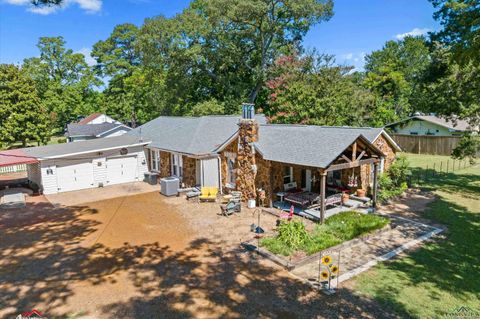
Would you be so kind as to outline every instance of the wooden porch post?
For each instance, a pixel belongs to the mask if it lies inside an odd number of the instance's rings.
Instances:
[[[377,197],[378,179],[378,163],[374,163],[374,172],[373,181],[372,200],[373,208],[376,208],[377,206]]]
[[[326,183],[326,179],[327,173],[328,172],[322,171],[320,173],[320,221],[323,225],[324,222],[325,216],[325,197]]]

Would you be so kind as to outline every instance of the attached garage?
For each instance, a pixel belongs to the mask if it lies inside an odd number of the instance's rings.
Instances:
[[[129,182],[138,179],[138,158],[136,154],[132,156],[112,157],[106,159],[107,179],[107,185],[111,185]]]
[[[29,179],[38,184],[45,194],[51,194],[105,186],[142,180],[144,174],[148,169],[146,161],[144,147],[148,142],[139,141],[138,137],[127,135],[105,139],[97,139],[74,143],[51,145],[24,149],[25,153],[38,160],[38,164],[33,164],[29,172]]]
[[[90,188],[94,187],[94,183],[92,161],[88,159],[84,160],[70,160],[65,160],[55,161],[56,168],[57,182],[57,186],[58,192],[64,192]]]

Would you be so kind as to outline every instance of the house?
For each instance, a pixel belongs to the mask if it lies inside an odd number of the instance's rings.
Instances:
[[[131,130],[131,128],[112,118],[104,114],[98,113],[94,113],[82,119],[76,123],[68,123],[65,135],[67,138],[67,142],[77,142],[97,138],[101,138],[119,136],[124,134]]]
[[[122,123],[114,119],[107,115],[100,113],[94,113],[78,121],[78,124],[82,125],[93,124],[112,123],[120,124]]]
[[[105,122],[106,123],[92,124],[84,124],[72,123],[67,125],[67,133],[66,131],[67,142],[75,142],[98,138],[105,138],[123,135],[132,129],[122,124]]]
[[[462,136],[464,133],[472,130],[467,121],[463,120],[458,120],[454,121],[432,115],[415,115],[404,120],[389,124],[384,127],[396,134],[406,135],[427,136]]]
[[[362,128],[267,124],[264,116],[258,115],[253,117],[227,116],[180,117],[159,117],[123,135],[106,139],[96,139],[75,143],[52,145],[22,149],[15,161],[27,163],[29,179],[41,186],[46,194],[141,180],[145,172],[156,172],[159,177],[177,176],[185,187],[198,185],[218,187],[222,193],[235,189],[241,191],[244,200],[256,197],[259,188],[265,192],[267,206],[289,185],[295,185],[300,189],[323,195],[323,200],[328,189],[349,188],[366,190],[375,198],[377,173],[389,167],[400,149],[382,128]],[[0,165],[2,165],[2,153],[0,153]]]

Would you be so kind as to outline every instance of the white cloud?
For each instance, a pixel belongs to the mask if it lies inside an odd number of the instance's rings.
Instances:
[[[414,28],[414,29],[408,32],[400,34],[397,34],[395,37],[399,40],[401,40],[408,36],[419,36],[424,35],[433,30],[429,29],[430,28]]]
[[[91,53],[91,49],[89,48],[83,48],[75,52],[78,53],[84,54],[86,63],[90,66],[96,65],[97,63],[95,59],[90,55]]]
[[[56,12],[61,9],[63,9],[73,4],[77,5],[82,9],[88,13],[95,13],[100,11],[102,7],[102,0],[64,0],[61,5],[55,6],[33,6],[30,0],[3,0],[4,2],[9,4],[23,6],[27,6],[28,8],[27,10],[33,13],[44,15],[47,15]]]

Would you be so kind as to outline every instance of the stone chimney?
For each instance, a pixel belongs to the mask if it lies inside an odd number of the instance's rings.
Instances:
[[[239,123],[237,163],[237,190],[242,191],[242,200],[255,199],[256,195],[255,179],[257,172],[255,154],[255,150],[253,144],[254,142],[258,141],[258,136],[259,126],[255,119],[253,104],[242,104],[242,118]]]

